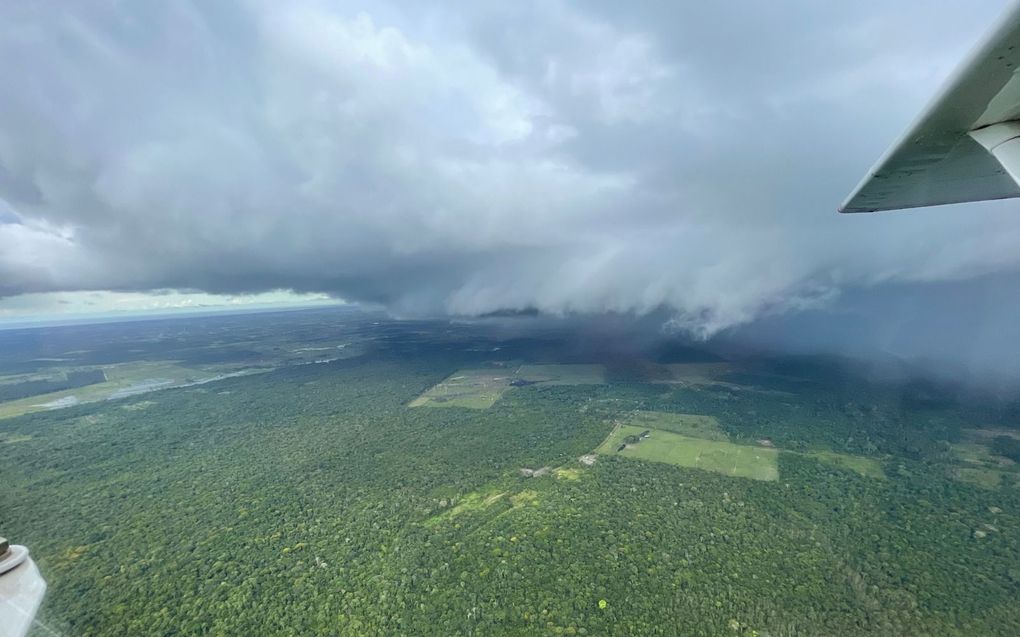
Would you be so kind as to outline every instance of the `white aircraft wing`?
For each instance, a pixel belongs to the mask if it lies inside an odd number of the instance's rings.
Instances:
[[[0,537],[0,637],[23,637],[32,625],[35,615],[46,591],[46,585],[34,561],[30,558],[28,548],[18,545],[9,545],[6,539]]]
[[[1020,41],[1020,7],[1019,3],[1004,15],[993,30],[950,79],[926,110],[898,141],[886,152],[839,209],[843,213],[869,212],[985,200],[1020,197]]]

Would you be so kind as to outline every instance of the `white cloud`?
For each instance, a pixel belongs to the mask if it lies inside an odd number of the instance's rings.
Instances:
[[[549,312],[650,312],[666,306],[684,328],[703,335],[768,314],[822,305],[849,287],[959,279],[1020,267],[1020,234],[1011,202],[892,216],[838,218],[833,208],[983,25],[984,19],[953,0],[923,13],[875,1],[856,7],[670,5],[660,7],[540,2],[452,5],[399,2],[306,2],[87,4],[8,3],[0,7],[0,76],[6,80],[0,107],[0,196],[10,205],[0,210],[0,296],[53,291],[195,289],[214,294],[248,294],[284,288],[381,303],[403,312],[474,313],[534,307]],[[905,23],[909,36],[890,38]]]
[[[181,310],[202,311],[218,311],[285,306],[305,306],[334,305],[343,303],[324,294],[296,294],[286,291],[276,291],[257,294],[223,295],[167,290],[148,293],[95,291],[32,293],[0,299],[0,319],[10,320],[21,319],[47,319],[85,315],[109,315],[164,312]]]

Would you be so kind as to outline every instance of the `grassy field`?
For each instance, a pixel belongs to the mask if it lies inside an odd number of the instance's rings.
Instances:
[[[653,430],[654,435],[633,448],[625,450],[622,454],[688,466],[689,459],[685,454],[690,445],[684,445],[685,452],[667,452],[684,460],[680,462],[661,458],[661,452],[649,448],[642,450],[642,446],[655,439],[663,439],[663,433],[679,434],[679,436],[723,443],[738,449],[751,449],[764,452],[769,456],[774,456],[782,449],[730,444],[728,436],[714,416],[638,410],[629,414],[625,420],[628,432],[613,438],[621,441],[609,446],[609,441],[599,448],[598,453],[613,453],[628,433],[637,435],[646,430]],[[826,464],[853,471],[865,477],[885,478],[881,460],[877,458],[844,454],[826,450],[819,450],[803,454],[814,458]]]
[[[469,493],[458,499],[442,499],[440,506],[441,511],[424,522],[426,526],[432,526],[441,522],[449,520],[461,514],[488,509],[507,495],[507,491],[490,490],[486,491]]]
[[[711,363],[680,363],[663,365],[672,377],[654,381],[660,383],[680,383],[693,385],[711,383],[720,377],[734,369],[732,364],[724,362],[713,362]]]
[[[863,476],[880,479],[885,478],[881,460],[876,458],[838,453],[830,451],[817,451],[805,454],[827,464],[841,468],[851,470]]]
[[[960,443],[952,444],[952,452],[954,457],[961,462],[975,466],[984,465],[992,466],[997,464],[996,459],[997,457],[992,454],[990,449],[986,444],[982,444],[971,442],[964,442]]]
[[[633,411],[626,420],[628,424],[645,429],[655,429],[708,440],[728,441],[728,436],[721,428],[719,421],[713,416],[652,411]]]
[[[711,471],[725,475],[768,481],[778,480],[778,449],[744,446],[718,440],[707,440],[654,429],[649,437],[634,445],[629,445],[621,451],[617,451],[627,436],[641,434],[647,427],[622,425],[613,432],[595,452],[602,454],[616,454],[628,457]]]
[[[486,409],[492,406],[510,386],[511,372],[505,369],[464,369],[456,372],[440,383],[431,388],[409,403],[409,407],[460,407],[474,409]]]
[[[509,502],[510,508],[517,509],[527,506],[532,506],[538,503],[539,496],[536,491],[527,489],[514,493],[493,487],[480,491],[469,493],[459,498],[444,499],[440,503],[440,512],[425,521],[424,526],[431,527],[443,522],[453,521],[456,517],[466,513],[474,513],[486,511],[503,502],[502,507],[496,507],[494,512],[498,514],[507,510],[505,504]]]
[[[1008,472],[982,467],[959,467],[952,470],[950,475],[955,478],[963,482],[990,489],[998,488],[1002,483],[1002,477],[1008,475]]]
[[[1005,477],[1019,476],[1013,461],[992,453],[990,445],[993,439],[999,435],[1014,437],[1020,437],[1020,433],[1012,430],[992,429],[965,429],[962,433],[962,442],[952,444],[952,454],[958,465],[950,471],[950,475],[958,480],[986,488],[997,488]]]
[[[0,433],[0,444],[14,444],[24,442],[32,441],[32,436],[30,435],[11,433]]]
[[[543,385],[566,385],[601,384],[605,382],[605,373],[603,365],[585,365],[525,364],[514,370],[503,368],[462,369],[426,391],[409,403],[409,407],[460,407],[472,409],[488,409],[507,391],[513,387],[510,383],[516,379]]]
[[[126,397],[154,390],[210,381],[223,376],[225,372],[215,369],[202,369],[182,366],[172,361],[136,362],[102,366],[108,381],[81,387],[0,403],[0,418],[8,418],[28,413],[88,402]]]
[[[984,443],[990,442],[994,438],[998,436],[1006,436],[1020,439],[1020,431],[1011,429],[989,428],[984,428],[980,429],[965,429],[961,432],[964,440],[969,442]]]
[[[579,468],[561,468],[554,469],[553,474],[556,478],[568,480],[580,480],[582,470]]]
[[[568,385],[601,384],[606,383],[604,365],[594,364],[524,364],[516,372],[517,378],[533,382],[537,382],[547,385]]]

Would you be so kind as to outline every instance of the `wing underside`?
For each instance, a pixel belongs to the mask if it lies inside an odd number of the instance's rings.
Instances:
[[[1016,6],[1004,16],[990,35],[958,70],[927,109],[898,141],[888,150],[840,208],[841,212],[867,212],[1016,197],[1020,197],[1020,188],[1011,173],[1001,138],[993,145],[985,141],[977,132],[1020,120],[1020,6]]]
[[[28,549],[23,546],[9,544],[6,539],[0,537],[0,637],[24,637],[31,627],[35,616],[46,590],[46,584],[33,560],[29,556]]]

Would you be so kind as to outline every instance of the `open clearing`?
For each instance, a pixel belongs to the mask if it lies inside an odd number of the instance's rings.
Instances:
[[[674,385],[695,389],[707,387],[724,388],[732,391],[751,392],[775,396],[794,396],[788,392],[725,380],[730,374],[741,371],[741,367],[733,363],[723,362],[712,362],[710,363],[685,363],[667,364],[660,366],[661,373],[649,381],[656,384]]]
[[[714,416],[650,411],[634,411],[595,451],[601,454],[614,454],[689,467],[700,468],[725,474],[764,480],[778,479],[778,455],[783,449],[732,443]],[[863,476],[878,479],[885,478],[881,459],[840,453],[827,450],[800,453],[823,463],[855,472]],[[638,436],[647,431],[651,433],[649,437],[618,451],[628,435]]]
[[[992,428],[983,428],[979,429],[965,429],[961,431],[962,436],[965,441],[978,442],[989,442],[997,436],[1005,436],[1014,438],[1020,440],[1020,431],[1012,429]]]
[[[622,424],[596,451],[601,454],[616,454],[628,457],[711,471],[729,476],[743,477],[767,481],[778,480],[778,450],[769,448],[745,446],[723,441],[702,439],[654,429],[649,437],[618,451],[627,436],[639,436],[647,427]]]
[[[516,370],[502,368],[461,369],[410,402],[408,407],[459,407],[473,409],[488,409],[507,391],[513,388],[513,381],[527,381],[523,384],[554,385],[604,384],[605,372],[603,365],[522,365]]]
[[[447,505],[445,498],[442,505],[446,509],[425,521],[425,526],[431,526],[443,521],[449,520],[464,513],[483,510],[487,509],[507,495],[507,491],[497,491],[489,490],[469,493]]]
[[[511,387],[512,371],[504,369],[464,369],[456,372],[446,379],[428,390],[409,403],[410,407],[428,406],[433,407],[461,407],[473,409],[486,409],[492,406],[501,395]]]
[[[554,476],[559,479],[570,480],[572,481],[579,480],[581,475],[581,469],[577,468],[558,468],[553,471]]]
[[[951,445],[954,458],[959,462],[969,468],[1001,469],[1013,467],[1016,463],[1007,458],[992,453],[991,445],[995,437],[1004,436],[1020,438],[1020,432],[1010,430],[994,429],[965,429],[962,433],[962,440]]]
[[[659,383],[676,383],[693,385],[714,383],[720,377],[733,370],[733,365],[725,362],[714,362],[710,363],[685,363],[667,364],[663,366],[668,370],[670,376],[653,382]]]
[[[1002,477],[1011,473],[1003,471],[981,467],[960,467],[954,469],[949,473],[952,477],[963,482],[990,489],[996,488],[1002,485]]]
[[[965,464],[977,467],[981,466],[990,467],[1008,466],[1013,464],[1013,462],[1005,458],[993,454],[988,444],[973,442],[960,442],[951,445],[953,456],[959,461]]]
[[[1020,486],[1020,473],[1015,462],[1007,458],[992,453],[991,444],[996,436],[1007,436],[1020,439],[1020,431],[1004,429],[983,428],[985,429],[963,429],[961,442],[952,444],[952,453],[958,465],[950,470],[949,474],[958,480],[986,488],[995,488],[1003,484],[1003,478],[1012,479]]]
[[[0,403],[0,418],[7,418],[33,412],[60,408],[88,402],[127,397],[160,389],[200,384],[233,376],[270,371],[266,367],[223,373],[218,369],[202,369],[182,366],[173,360],[153,362],[135,362],[102,366],[107,381],[76,388]]]
[[[483,512],[491,509],[500,502],[505,504],[496,508],[497,515],[508,510],[505,503],[509,503],[510,510],[539,504],[539,492],[526,489],[516,493],[497,490],[495,486],[475,492],[469,493],[459,498],[451,500],[444,510],[424,521],[424,525],[428,527],[444,522],[451,521],[463,514]]]
[[[631,412],[627,419],[627,423],[645,429],[655,429],[708,440],[728,441],[728,436],[722,429],[718,420],[713,416],[652,411],[638,411]]]
[[[568,385],[605,384],[605,369],[603,365],[597,364],[526,364],[520,366],[516,373],[516,378],[535,383],[540,383],[548,385]]]
[[[863,476],[880,479],[885,478],[881,460],[876,458],[838,453],[824,450],[820,451],[810,452],[803,454],[830,465],[853,471]]]
[[[14,444],[22,442],[26,442],[32,440],[32,436],[23,434],[11,433],[4,433],[0,432],[0,444]]]

